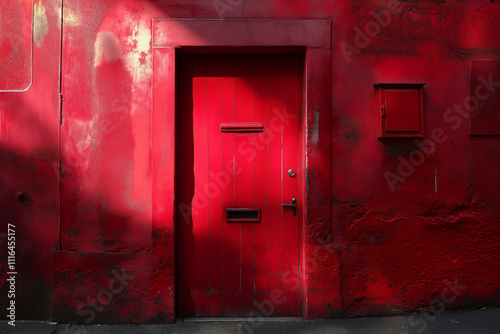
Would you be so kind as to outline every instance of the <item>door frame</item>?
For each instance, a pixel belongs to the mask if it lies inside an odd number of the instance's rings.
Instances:
[[[339,316],[341,312],[339,262],[338,250],[332,245],[331,176],[332,169],[331,122],[331,68],[332,24],[330,20],[270,20],[152,19],[153,70],[152,95],[152,174],[153,252],[162,256],[171,267],[168,280],[164,285],[173,288],[169,293],[172,305],[176,305],[175,264],[175,170],[176,106],[176,58],[179,50],[188,47],[220,48],[227,51],[251,47],[256,49],[269,48],[277,50],[295,47],[304,49],[303,102],[299,117],[302,121],[299,128],[300,153],[299,159],[301,174],[299,211],[300,217],[299,251],[300,257],[300,314],[305,319],[327,318]]]

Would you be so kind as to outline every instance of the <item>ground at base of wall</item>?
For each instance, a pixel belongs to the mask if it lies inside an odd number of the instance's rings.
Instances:
[[[185,322],[181,319],[172,325],[89,325],[84,326],[24,321],[17,321],[15,327],[9,326],[7,321],[0,322],[0,333],[13,334],[17,333],[28,334],[121,334],[158,333],[202,333],[207,334],[238,333],[311,333],[354,334],[411,334],[415,333],[438,334],[500,334],[500,308],[486,308],[478,310],[457,312],[448,312],[435,316],[430,315],[379,317],[305,321],[269,321],[261,322],[257,321],[247,322],[243,321],[227,322]]]

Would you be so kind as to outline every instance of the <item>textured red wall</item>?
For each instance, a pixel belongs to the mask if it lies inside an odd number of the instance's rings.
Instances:
[[[58,191],[59,187],[58,174],[55,170],[59,156],[59,112],[60,17],[59,13],[60,1],[24,1],[2,1],[0,8],[1,24],[2,30],[0,40],[2,60],[2,70],[0,100],[0,207],[1,235],[0,264],[2,276],[1,303],[4,310],[7,306],[7,292],[8,286],[5,282],[7,267],[7,224],[15,224],[16,236],[16,314],[19,319],[50,319],[52,311],[52,251],[57,247],[58,233]],[[18,15],[23,12],[31,11],[33,7],[34,15]],[[33,16],[35,22],[33,36],[31,30]],[[16,78],[5,77],[12,75],[15,69]],[[24,92],[19,92],[29,87],[32,78],[33,84]],[[13,50],[5,54],[5,48]],[[33,51],[30,45],[33,38]]]
[[[174,229],[152,229],[151,128],[152,53],[151,46],[151,18],[198,18],[331,19],[333,28],[332,71],[332,220],[329,248],[339,266],[332,267],[340,281],[341,308],[333,307],[330,313],[318,311],[315,316],[386,314],[399,313],[440,303],[447,308],[500,304],[500,136],[470,136],[468,113],[457,112],[469,95],[470,60],[500,58],[500,8],[497,2],[479,1],[304,1],[266,0],[174,1],[88,1],[66,0],[61,8],[61,1],[34,0],[33,85],[25,92],[0,92],[0,208],[4,241],[7,222],[17,225],[17,314],[19,318],[86,322],[161,322],[174,320],[174,255],[152,250],[166,248],[174,242]],[[425,139],[434,139],[434,149],[420,166],[399,173],[401,161],[409,161],[411,154],[421,149],[411,139],[377,139],[378,115],[374,107],[374,84],[391,82],[424,82]],[[6,271],[6,247],[2,246],[0,258],[3,276]],[[19,1],[0,4],[0,15],[7,11]],[[7,59],[14,69],[27,59]],[[59,85],[64,99],[61,127]],[[0,44],[3,52],[11,43],[3,37]],[[9,287],[2,281],[2,302]],[[61,46],[61,10],[64,14]],[[389,185],[386,177],[398,175]],[[500,81],[498,66],[495,79]]]

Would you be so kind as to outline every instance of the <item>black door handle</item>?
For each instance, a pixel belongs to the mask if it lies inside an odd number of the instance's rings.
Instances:
[[[296,206],[297,208],[296,202],[296,198],[294,197],[292,197],[292,204],[282,204],[282,207],[291,207],[292,209],[292,215],[295,216],[296,216]]]

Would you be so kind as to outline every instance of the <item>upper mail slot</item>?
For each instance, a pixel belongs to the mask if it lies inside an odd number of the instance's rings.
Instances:
[[[256,122],[245,122],[241,123],[221,123],[220,128],[221,132],[226,133],[259,133],[263,132],[264,128],[262,123]]]

